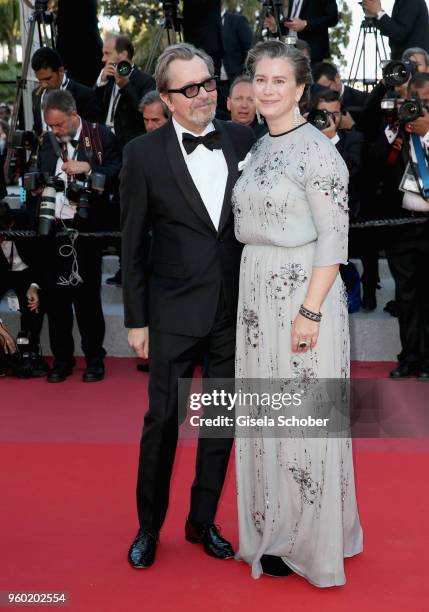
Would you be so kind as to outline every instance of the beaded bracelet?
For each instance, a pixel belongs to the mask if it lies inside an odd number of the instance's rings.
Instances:
[[[315,313],[311,311],[304,307],[304,305],[301,305],[299,311],[300,314],[306,318],[315,322],[320,322],[322,318],[322,314],[321,312],[317,313]]]

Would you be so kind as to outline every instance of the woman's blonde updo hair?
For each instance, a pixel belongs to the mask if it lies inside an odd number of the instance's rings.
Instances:
[[[269,41],[259,42],[249,51],[246,62],[246,68],[248,72],[253,79],[256,72],[256,68],[259,61],[264,58],[275,59],[285,59],[289,61],[293,71],[297,85],[305,85],[304,91],[299,104],[302,109],[308,102],[309,89],[313,82],[309,60],[303,53],[294,47],[277,40],[267,40]]]

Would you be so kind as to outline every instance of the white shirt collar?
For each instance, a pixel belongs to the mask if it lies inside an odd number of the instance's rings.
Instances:
[[[182,137],[183,133],[189,133],[196,137],[203,136],[208,133],[215,129],[214,125],[211,121],[206,128],[199,134],[185,128],[173,117],[172,120],[176,133],[180,143],[182,142]]]

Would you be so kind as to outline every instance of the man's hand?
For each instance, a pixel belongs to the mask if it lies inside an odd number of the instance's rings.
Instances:
[[[31,287],[28,289],[26,294],[28,303],[28,307],[30,311],[38,313],[39,305],[40,304],[39,295],[37,288],[33,286],[29,286]]]
[[[116,71],[115,65],[114,67],[112,63],[107,63],[103,69],[101,75],[101,80],[106,82],[109,77],[115,77]]]
[[[297,18],[289,21],[286,21],[285,24],[289,29],[294,31],[299,32],[303,31],[307,26],[307,22],[308,21]]]
[[[11,335],[1,322],[0,325],[0,345],[6,353],[10,354],[14,354],[17,350],[14,338]]]
[[[347,110],[345,113],[341,115],[341,118],[339,126],[340,129],[352,129],[355,124],[355,122],[352,117],[350,113]]]
[[[329,127],[323,130],[322,129],[322,133],[330,139],[334,138],[337,132],[336,126],[332,116],[329,116],[329,119],[330,123]]]
[[[68,175],[84,174],[88,173],[91,169],[90,163],[86,162],[74,160],[69,160],[63,164],[62,169]]]
[[[423,109],[423,116],[410,123],[407,123],[405,128],[407,132],[412,134],[416,134],[421,137],[424,137],[429,130],[429,112],[425,109]]]
[[[271,33],[274,34],[277,32],[277,25],[274,16],[270,15],[267,15],[264,22],[264,27],[268,28]]]
[[[130,328],[128,335],[128,342],[130,346],[135,352],[138,356],[144,359],[148,359],[149,355],[149,329],[147,326],[143,328]]]
[[[366,10],[376,15],[382,10],[381,1],[379,0],[363,0],[362,3],[362,7]]]

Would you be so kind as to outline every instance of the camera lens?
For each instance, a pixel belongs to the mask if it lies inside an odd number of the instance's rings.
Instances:
[[[118,63],[116,68],[119,75],[123,77],[128,77],[132,71],[132,67],[131,63],[125,60],[123,60]]]

